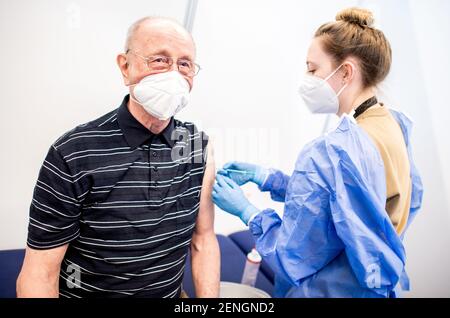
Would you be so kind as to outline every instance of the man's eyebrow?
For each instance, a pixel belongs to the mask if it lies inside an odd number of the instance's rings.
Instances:
[[[162,50],[154,51],[151,53],[145,55],[148,56],[152,56],[159,55],[166,56],[170,56],[169,52],[167,50],[163,49]]]
[[[179,58],[179,59],[183,60],[187,60],[188,61],[193,62],[193,61],[192,57],[188,55],[185,55]]]
[[[150,56],[160,55],[170,57],[172,57],[166,49],[160,49],[162,50],[155,51],[149,54],[144,55],[147,57]],[[193,58],[190,55],[186,54],[182,56],[177,59],[186,60],[193,62]]]

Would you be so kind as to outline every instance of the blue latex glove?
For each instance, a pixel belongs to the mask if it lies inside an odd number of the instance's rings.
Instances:
[[[256,183],[260,187],[262,186],[268,174],[268,170],[257,165],[248,163],[240,162],[229,162],[223,166],[223,168],[218,171],[218,174],[226,176],[230,178],[239,185],[242,185],[250,181]]]
[[[239,217],[247,225],[252,216],[260,212],[257,208],[252,205],[245,196],[241,188],[231,179],[225,176],[221,175],[216,175],[216,182],[214,185],[212,193],[213,202],[220,208],[225,211],[229,213]]]

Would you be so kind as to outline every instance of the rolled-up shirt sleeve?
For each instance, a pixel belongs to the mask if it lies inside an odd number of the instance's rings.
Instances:
[[[48,249],[57,247],[68,243],[78,237],[79,233],[79,221],[81,213],[81,205],[77,197],[73,177],[66,162],[62,156],[53,145],[49,151],[40,170],[37,182],[34,189],[33,197],[30,208],[27,244],[30,248],[37,249]]]

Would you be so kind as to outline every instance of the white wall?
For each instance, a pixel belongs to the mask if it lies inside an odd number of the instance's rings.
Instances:
[[[425,198],[422,213],[411,228],[406,244],[409,260],[408,266],[413,285],[411,295],[418,296],[434,295],[442,297],[450,297],[450,201],[450,168],[448,164],[450,157],[450,147],[448,127],[448,119],[450,115],[449,100],[448,96],[450,81],[450,22],[449,18],[450,10],[450,2],[443,0],[419,1],[410,1],[410,12],[412,20],[403,31],[410,32],[416,36],[410,39],[415,44],[410,46],[410,55],[414,56],[414,60],[405,61],[403,72],[411,74],[406,81],[410,91],[404,93],[409,95],[414,108],[411,112],[416,122],[416,155],[420,170],[424,176]],[[407,54],[405,46],[399,54]]]
[[[243,160],[280,168],[289,174],[302,145],[321,134],[325,118],[309,114],[297,95],[297,87],[304,68],[306,51],[315,29],[323,22],[333,20],[337,11],[348,6],[361,5],[373,9],[379,24],[391,41],[394,53],[392,73],[384,86],[385,101],[391,106],[407,112],[416,122],[413,135],[417,165],[423,177],[425,189],[424,205],[406,237],[409,273],[413,290],[405,296],[450,296],[450,252],[450,215],[449,211],[450,147],[447,137],[448,101],[450,41],[449,2],[445,0],[358,1],[234,0],[211,1],[200,0],[193,31],[198,50],[198,61],[203,69],[196,80],[191,103],[178,118],[196,122],[214,138],[217,166],[229,160]],[[125,91],[115,61],[116,54],[121,51],[127,27],[132,22],[143,15],[158,14],[183,20],[186,1],[171,0],[122,2],[116,1],[19,0],[15,1],[0,0],[0,67],[3,104],[0,108],[0,127],[2,152],[0,168],[0,249],[19,248],[25,245],[29,206],[37,173],[49,146],[61,134],[76,125],[90,120],[118,106]],[[217,209],[216,231],[225,234],[244,228],[240,221]],[[273,203],[266,194],[261,194],[251,185],[244,188],[251,201],[260,208],[272,207],[282,214],[282,205]]]

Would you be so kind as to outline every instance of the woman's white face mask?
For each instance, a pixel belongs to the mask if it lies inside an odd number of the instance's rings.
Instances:
[[[130,95],[133,100],[139,104],[151,115],[161,120],[169,119],[177,113],[188,104],[190,95],[190,86],[186,79],[177,71],[168,72],[153,74],[143,78],[139,83],[131,85],[129,86],[134,86]]]
[[[339,110],[339,102],[338,98],[340,95],[348,85],[347,83],[336,93],[327,81],[344,65],[342,63],[340,66],[324,79],[319,77],[307,74],[304,77],[299,88],[299,93],[308,108],[312,113],[321,114],[337,114]]]

